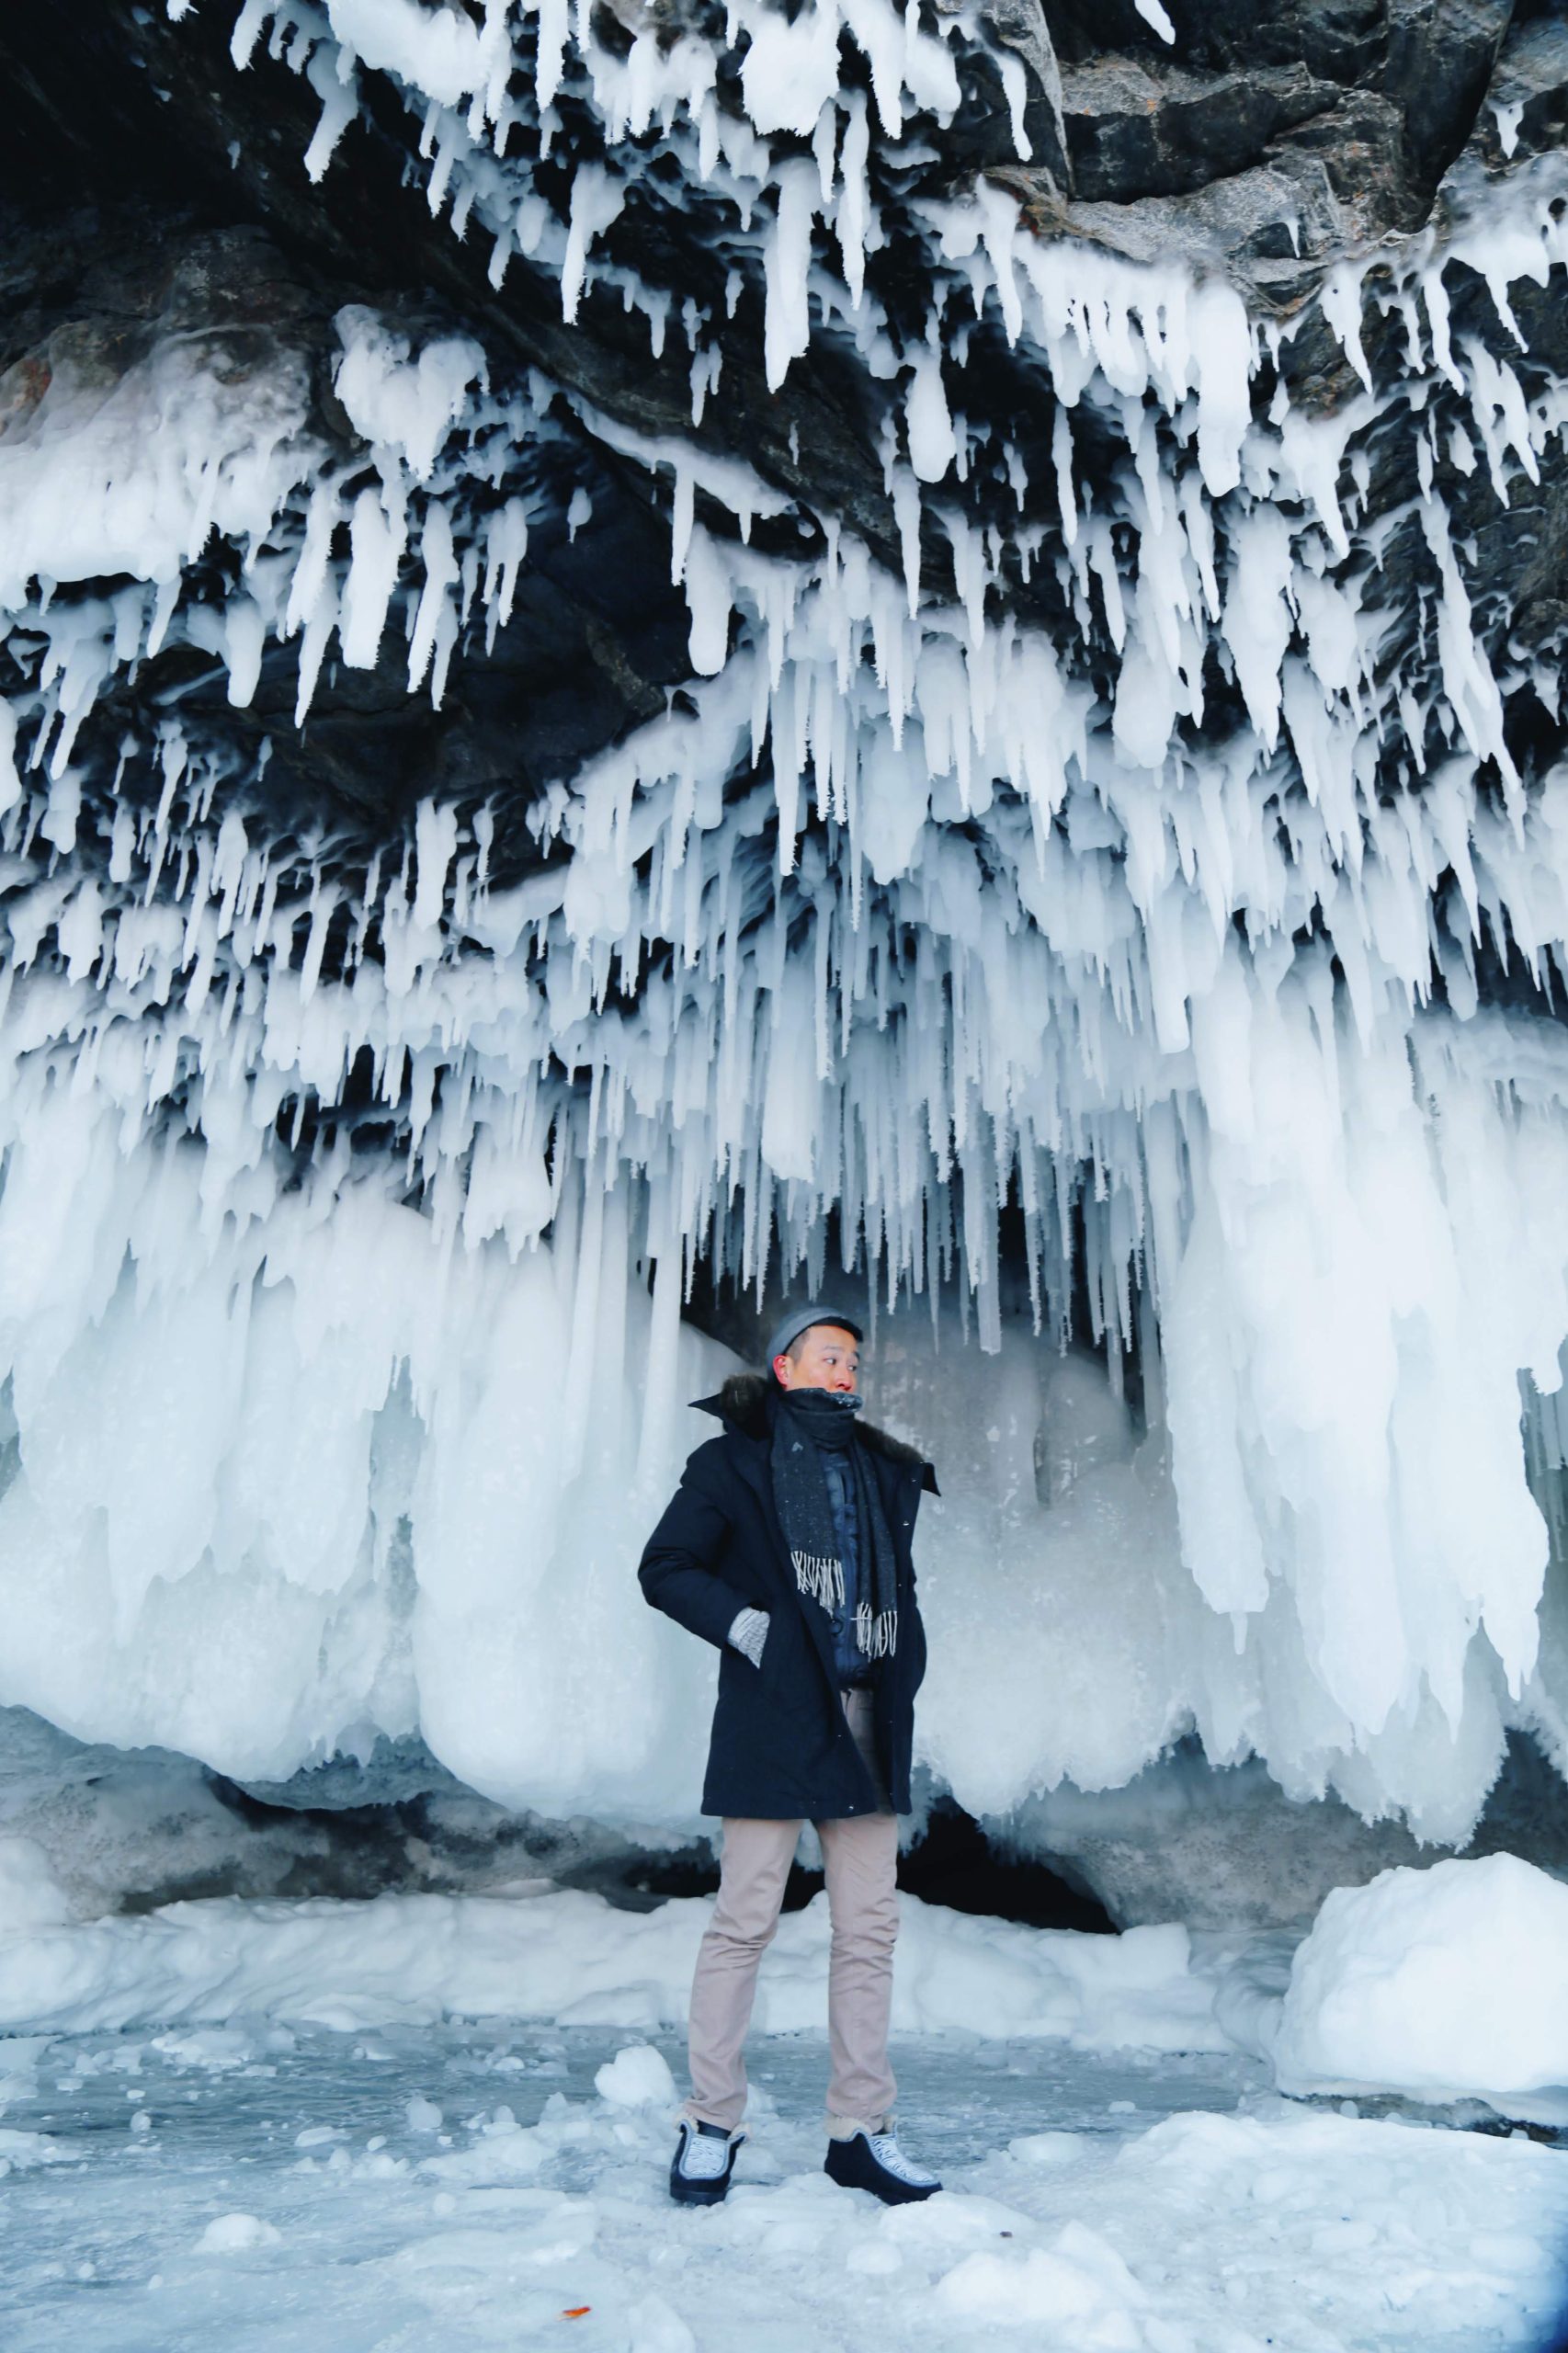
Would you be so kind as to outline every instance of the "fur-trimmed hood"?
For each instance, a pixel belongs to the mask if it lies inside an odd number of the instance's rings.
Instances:
[[[768,1398],[775,1386],[770,1377],[750,1371],[732,1375],[714,1395],[692,1402],[696,1409],[711,1414],[752,1439],[766,1440],[768,1436]],[[916,1449],[864,1421],[857,1421],[855,1427],[857,1438],[869,1449],[900,1466],[920,1471],[925,1490],[936,1495],[939,1493],[932,1463]]]

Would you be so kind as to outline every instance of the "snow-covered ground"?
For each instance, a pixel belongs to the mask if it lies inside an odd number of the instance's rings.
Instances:
[[[824,2179],[818,2110],[826,2057],[821,2035],[769,2036],[756,2046],[755,2128],[727,2207],[687,2213],[666,2200],[669,2086],[651,2051],[607,2078],[609,2092],[654,2090],[652,2102],[628,2107],[595,2089],[625,2033],[455,2023],[350,2032],[254,2020],[234,2026],[2,2042],[6,2258],[0,2268],[0,2338],[11,2353],[96,2346],[124,2353],[258,2353],[309,2345],[339,2353],[413,2353],[567,2343],[582,2353],[829,2353],[829,2348],[958,2347],[988,2339],[1068,2353],[1364,2353],[1370,2347],[1540,2346],[1548,2330],[1556,2247],[1568,2245],[1568,2163],[1538,2144],[1286,2104],[1243,2056],[1076,2052],[1057,2042],[901,2037],[895,2049],[908,2143],[943,2168],[948,2188],[931,2206],[891,2213]],[[679,2069],[678,2038],[648,2038]]]
[[[385,1894],[371,1902],[214,1899],[82,1922],[29,1841],[0,1843],[0,2188],[6,2207],[0,2340],[9,2353],[94,2344],[122,2353],[311,2347],[378,2353],[570,2341],[606,2353],[962,2346],[994,2330],[1061,2353],[1357,2353],[1381,2346],[1543,2347],[1568,2263],[1568,2161],[1471,2099],[1444,2115],[1395,2106],[1400,2063],[1429,2097],[1433,2049],[1445,2047],[1449,2087],[1556,2080],[1558,2045],[1524,1997],[1551,1972],[1559,1887],[1510,1859],[1397,1873],[1333,1901],[1293,1963],[1290,1937],[1193,1939],[1176,1923],[1113,1937],[1048,1933],[903,1900],[894,2024],[905,2138],[948,2181],[933,2205],[891,2214],[821,2175],[826,1902],[785,1918],[759,1984],[753,2135],[722,2211],[677,2212],[665,2191],[681,2061],[678,2026],[708,1903],[679,1899],[640,1913],[540,1881],[505,1895]],[[1307,2077],[1372,2070],[1372,2106],[1281,2098],[1271,2066],[1286,2043]],[[1441,1911],[1446,1962],[1434,1991],[1429,1928]],[[1378,2024],[1390,1999],[1407,2018],[1403,2042]]]

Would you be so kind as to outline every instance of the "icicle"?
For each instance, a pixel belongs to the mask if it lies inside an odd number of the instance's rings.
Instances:
[[[593,242],[618,221],[625,205],[625,185],[598,164],[580,165],[573,180],[568,236],[562,267],[561,292],[562,319],[574,323],[586,278],[588,256]]]

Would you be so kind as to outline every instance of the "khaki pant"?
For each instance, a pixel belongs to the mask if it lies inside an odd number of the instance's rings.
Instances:
[[[886,2057],[898,1909],[895,1890],[898,1825],[891,1808],[874,1814],[818,1822],[831,1918],[828,2005],[831,2064],[827,2100],[829,2120],[852,2119],[876,2125],[892,2111],[897,2089]],[[724,1818],[721,1884],[712,1919],[702,1940],[692,1989],[689,2031],[691,2092],[686,2113],[733,2132],[744,2117],[748,2087],[743,2054],[761,1957],[776,1932],[783,1892],[801,1825],[801,1821]],[[870,1694],[858,1689],[842,1695],[849,1722],[884,1809],[888,1802],[872,1745]]]

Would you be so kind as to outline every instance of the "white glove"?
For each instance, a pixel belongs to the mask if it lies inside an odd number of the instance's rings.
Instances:
[[[739,1612],[733,1623],[727,1638],[730,1645],[745,1656],[754,1667],[759,1667],[769,1628],[769,1616],[767,1612],[746,1607]]]

